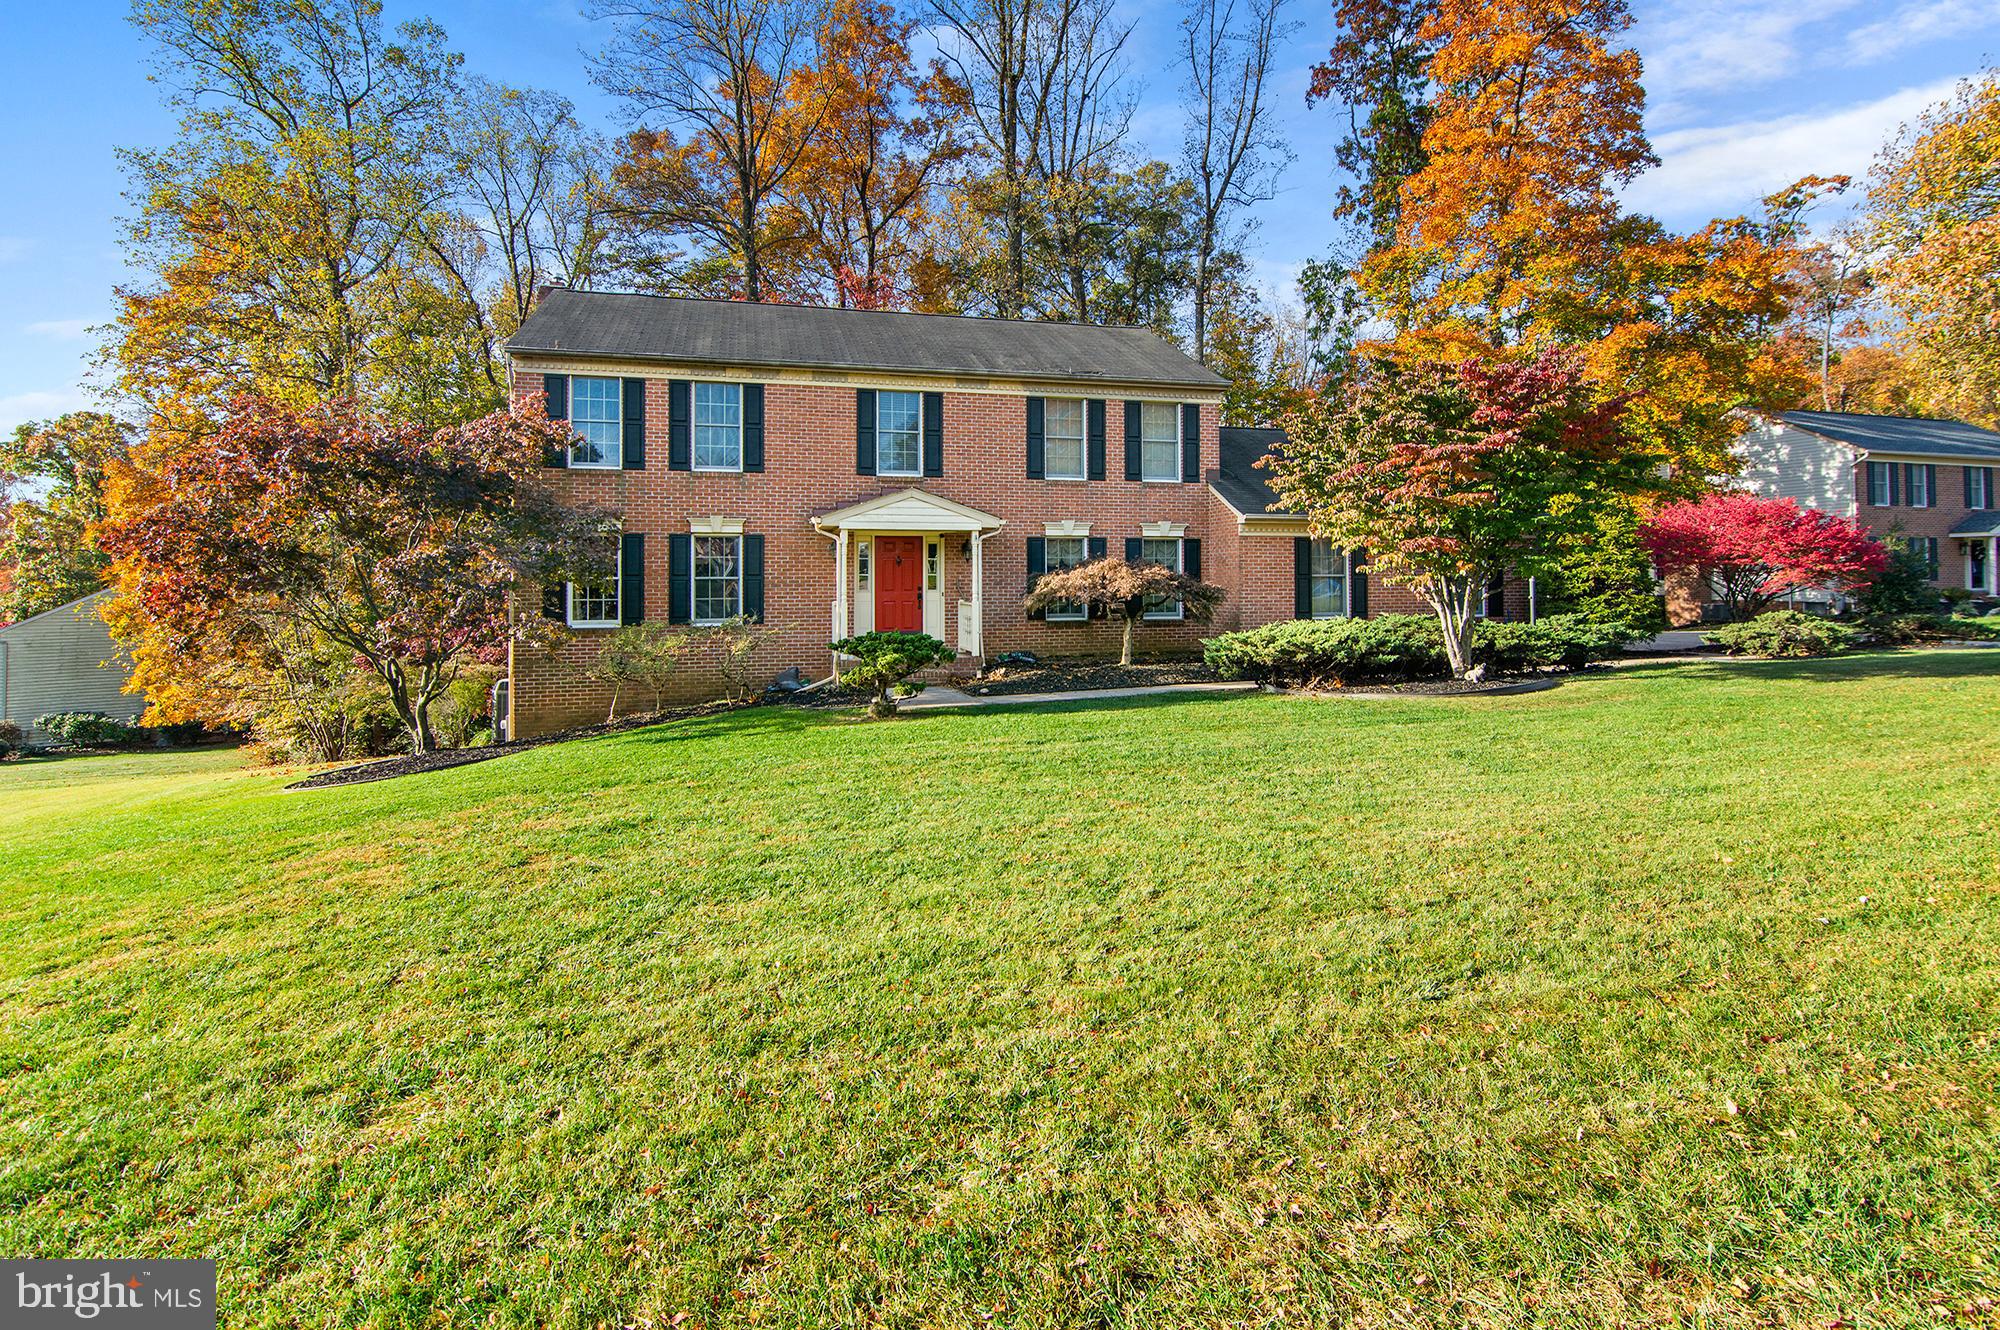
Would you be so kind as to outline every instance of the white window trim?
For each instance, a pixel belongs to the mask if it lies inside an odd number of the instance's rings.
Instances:
[[[857,587],[862,590],[867,590],[871,587],[873,562],[872,553],[872,540],[866,537],[861,537],[856,540],[856,565]]]
[[[1089,404],[1087,399],[1061,397],[1044,399],[1044,432],[1043,480],[1071,483],[1087,481],[1089,473],[1090,434],[1089,429]],[[1055,474],[1049,466],[1048,438],[1046,404],[1050,401],[1076,402],[1078,409],[1079,430],[1078,441],[1078,471],[1074,474]]]
[[[1141,483],[1166,484],[1182,484],[1182,460],[1184,448],[1184,423],[1183,402],[1166,403],[1171,407],[1174,424],[1174,433],[1171,474],[1166,476],[1147,476],[1144,471],[1145,461],[1145,444],[1142,407],[1142,416],[1140,448]]]
[[[715,515],[704,518],[693,518],[689,520],[689,530],[693,535],[742,535],[745,528],[745,519]]]
[[[1931,469],[1926,463],[1906,464],[1904,477],[1906,490],[1914,491],[1917,477],[1921,476],[1924,487],[1924,497],[1922,502],[1917,502],[1913,492],[1905,495],[1908,507],[1929,509],[1936,506],[1935,496],[1931,491]]]
[[[1352,572],[1351,553],[1342,552],[1339,560],[1342,591],[1341,598],[1342,610],[1338,613],[1321,613],[1314,611],[1311,615],[1312,621],[1329,621],[1352,617],[1350,591]],[[1312,581],[1315,577],[1309,561],[1307,572],[1309,598]],[[1315,546],[1323,542],[1314,540]]]
[[[1045,537],[1062,538],[1082,537],[1087,539],[1092,528],[1089,523],[1070,519],[1059,522],[1045,523],[1044,529]]]
[[[1981,491],[1976,497],[1978,501],[1968,506],[1975,511],[1987,511],[1992,509],[1992,468],[1968,465],[1965,469],[1968,476],[1976,477],[1981,484]]]
[[[738,474],[743,472],[744,438],[743,405],[743,384],[716,380],[702,380],[691,383],[689,390],[689,437],[688,442],[690,470],[696,472],[718,474]],[[696,403],[700,388],[706,386],[720,386],[734,389],[737,403],[736,446],[736,461],[734,465],[725,466],[703,465],[698,462],[699,452],[697,442],[699,429]]]
[[[614,376],[596,375],[573,375],[569,387],[569,424],[575,436],[575,385],[580,380],[607,381],[616,385],[614,421],[618,430],[617,442],[611,450],[610,460],[597,462],[579,462],[576,458],[577,444],[573,441],[570,446],[568,456],[568,469],[609,470],[622,470],[623,418],[623,395],[625,386],[623,380]]]
[[[573,613],[577,586],[574,582],[565,583],[565,622],[571,629],[597,629],[616,628],[622,626],[622,564],[623,542],[619,540],[614,557],[614,564],[610,584],[613,589],[612,602],[614,609],[613,617],[607,620],[578,620]]]
[[[1045,537],[1054,539],[1079,541],[1084,561],[1089,559],[1088,525],[1071,521],[1045,524]],[[1052,609],[1043,610],[1045,622],[1070,623],[1088,621],[1090,614],[1088,604],[1084,604],[1078,610],[1058,612]],[[1047,562],[1045,545],[1045,566]]]
[[[1969,540],[1962,543],[1965,572],[1963,583],[1967,590],[1987,591],[1991,568],[1983,567],[1979,569],[1980,576],[1975,581],[1975,557],[1982,564],[1989,563],[1986,540]]]
[[[690,622],[697,627],[715,626],[743,612],[743,538],[740,534],[728,535],[710,535],[691,537],[689,564],[689,600]],[[704,538],[734,540],[736,547],[735,563],[737,568],[734,609],[728,616],[704,618],[695,613],[695,607],[702,603],[699,587],[700,577],[698,572],[699,556],[691,541]]]
[[[1889,508],[1894,506],[1895,489],[1893,463],[1871,461],[1864,463],[1864,483],[1867,505],[1876,508]],[[1885,483],[1882,499],[1878,502],[1876,496],[1875,478],[1878,467],[1882,468],[1881,474]]]
[[[921,478],[923,462],[923,413],[921,392],[884,388],[876,393],[875,450],[876,476],[881,477],[904,478]],[[883,465],[883,439],[882,414],[885,398],[890,395],[912,396],[918,398],[915,459],[914,468],[907,470],[888,470]]]
[[[1180,621],[1185,618],[1185,604],[1176,600],[1171,610],[1144,611],[1141,621],[1156,621],[1165,622]],[[1185,567],[1185,536],[1178,534],[1170,536],[1165,534],[1144,535],[1146,529],[1142,526],[1142,539],[1152,539],[1156,540],[1173,539],[1177,545],[1173,570],[1180,573]],[[1173,524],[1152,524],[1158,526]]]

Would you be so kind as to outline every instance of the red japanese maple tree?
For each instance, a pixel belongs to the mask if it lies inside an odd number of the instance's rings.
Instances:
[[[1788,498],[1762,498],[1745,493],[1725,492],[1666,506],[1641,527],[1641,539],[1662,574],[1691,573],[1710,578],[1735,618],[1750,618],[1792,591],[1825,586],[1847,593],[1871,582],[1888,566],[1887,548],[1856,521],[1803,507]]]

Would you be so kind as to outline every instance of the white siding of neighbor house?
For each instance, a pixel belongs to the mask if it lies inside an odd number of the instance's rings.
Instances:
[[[1736,483],[1760,496],[1795,499],[1800,505],[1838,516],[1853,517],[1858,512],[1855,486],[1857,452],[1847,445],[1778,421],[1750,430],[1739,438],[1735,450],[1743,465]]]
[[[124,719],[135,719],[145,708],[145,698],[121,691],[130,673],[129,660],[113,640],[98,610],[110,592],[100,592],[0,629],[0,718],[16,723],[31,742],[43,742],[49,737],[32,728],[36,717],[59,712],[97,712]]]

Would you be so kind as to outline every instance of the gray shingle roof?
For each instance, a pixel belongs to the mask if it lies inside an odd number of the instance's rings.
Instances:
[[[1270,485],[1270,473],[1255,464],[1286,438],[1284,430],[1268,427],[1223,427],[1219,432],[1220,468],[1209,476],[1209,484],[1235,511],[1244,516],[1293,517],[1297,515],[1271,509],[1280,500]]]
[[[2000,433],[1955,421],[1938,419],[1814,411],[1789,411],[1781,413],[1784,422],[1871,452],[2000,461]]]
[[[1967,514],[1956,523],[1950,535],[1955,537],[1978,536],[2000,534],[2000,510],[1994,511],[1974,511]]]
[[[1220,389],[1225,381],[1157,335],[1144,329],[712,300],[557,289],[547,293],[507,345],[514,352],[728,365],[876,370]]]

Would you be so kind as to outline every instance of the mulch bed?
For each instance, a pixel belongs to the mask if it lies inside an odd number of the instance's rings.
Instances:
[[[623,717],[614,722],[582,726],[515,741],[509,741],[476,748],[434,751],[426,754],[388,758],[322,771],[283,787],[287,790],[309,790],[371,782],[467,765],[506,756],[550,744],[597,737],[677,720],[714,715],[756,704],[755,700],[710,702]]]
[[[1054,660],[1032,665],[999,666],[987,675],[962,683],[962,690],[973,696],[1100,690],[1217,681],[1217,675],[1200,660],[1142,661],[1128,667],[1113,662],[1071,661]]]

